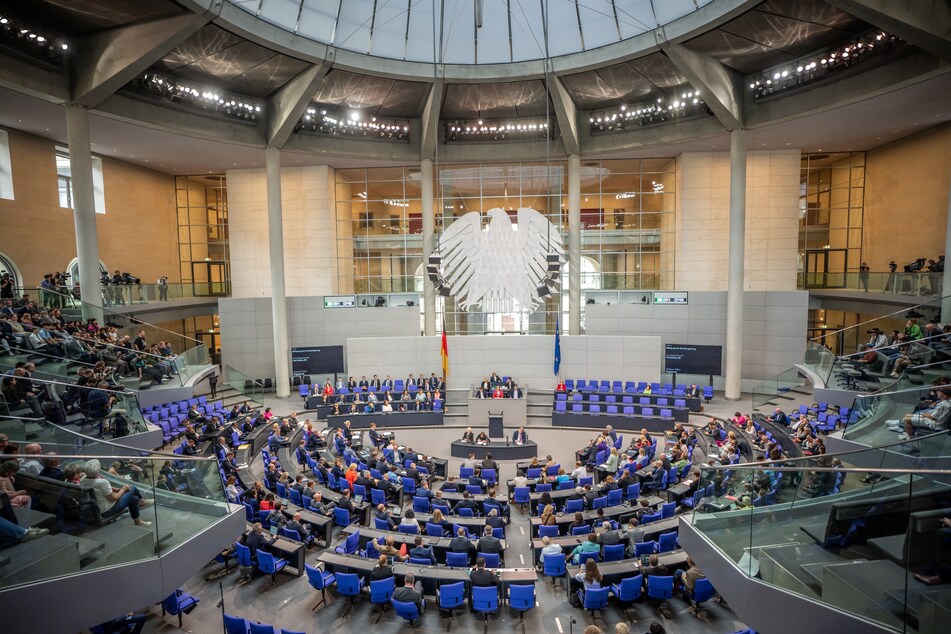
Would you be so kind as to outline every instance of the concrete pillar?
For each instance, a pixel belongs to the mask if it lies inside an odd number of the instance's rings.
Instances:
[[[569,335],[581,335],[581,330],[581,225],[580,206],[581,202],[580,181],[580,173],[581,169],[580,158],[579,154],[571,154],[568,158],[568,251],[569,281],[568,285],[569,309]]]
[[[747,139],[747,130],[738,129],[731,131],[731,148],[729,245],[726,340],[726,368],[725,395],[727,399],[736,400],[740,398],[741,388],[743,342],[743,298],[745,247],[745,206],[747,155],[746,145]]]
[[[434,204],[434,186],[433,161],[429,159],[422,159],[420,168],[422,207],[423,281],[424,295],[423,299],[424,321],[424,335],[429,336],[436,336],[436,313],[435,290],[426,273],[426,265],[428,261],[428,256],[433,252],[434,246],[435,213]]]
[[[266,171],[269,239],[269,253],[271,280],[272,308],[276,391],[277,397],[286,397],[290,396],[289,373],[289,353],[285,285],[284,245],[283,236],[282,201],[280,150],[269,146],[266,150]]]
[[[83,105],[66,104],[67,140],[69,147],[73,210],[81,293],[84,304],[82,309],[84,318],[96,317],[101,323],[103,318],[100,278],[99,254],[91,150],[89,131],[88,111]]]
[[[941,311],[941,319],[942,323],[947,323],[951,322],[951,269],[947,268],[951,265],[951,182],[949,182],[948,206],[945,247],[945,260],[946,270],[943,276],[942,292]]]

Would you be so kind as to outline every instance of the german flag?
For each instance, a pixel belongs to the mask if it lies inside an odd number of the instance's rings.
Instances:
[[[449,362],[448,349],[445,317],[443,323],[441,343],[441,362],[442,366],[443,380],[448,381],[448,372]]]

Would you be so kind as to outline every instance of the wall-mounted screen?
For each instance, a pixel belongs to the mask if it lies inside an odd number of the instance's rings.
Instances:
[[[296,347],[291,349],[293,376],[341,373],[345,370],[343,346],[321,346],[319,347]]]
[[[722,375],[722,347],[713,345],[673,344],[665,344],[664,365],[664,373],[672,374]]]
[[[653,304],[679,304],[683,305],[688,304],[688,292],[668,291],[661,292],[656,290],[653,294]]]

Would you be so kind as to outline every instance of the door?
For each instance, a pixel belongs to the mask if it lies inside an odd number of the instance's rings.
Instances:
[[[845,288],[847,265],[847,249],[818,249],[816,250],[806,250],[805,255],[804,282],[806,288]]]
[[[192,274],[193,297],[210,296],[227,296],[229,293],[227,277],[227,263],[223,261],[205,261],[191,262]]]

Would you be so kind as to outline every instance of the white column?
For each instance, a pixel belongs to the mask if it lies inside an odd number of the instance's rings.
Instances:
[[[568,254],[569,282],[568,286],[569,308],[569,335],[581,335],[581,258],[581,227],[580,206],[581,202],[580,183],[580,155],[573,154],[568,156]]]
[[[424,294],[423,301],[424,317],[425,321],[424,328],[426,336],[436,336],[436,313],[435,290],[426,273],[426,267],[429,255],[433,252],[434,246],[435,213],[434,206],[433,160],[429,159],[422,159],[420,172],[422,204],[423,281]]]
[[[951,269],[947,268],[951,265],[951,183],[949,183],[949,191],[946,232],[945,247],[945,263],[946,269],[943,275],[941,311],[941,320],[944,324],[951,322]]]
[[[747,155],[746,144],[747,130],[736,129],[731,132],[731,152],[729,242],[726,343],[726,365],[725,398],[733,400],[739,400],[741,393],[743,338],[743,297],[745,250],[745,206]]]
[[[99,255],[90,140],[89,132],[88,111],[84,106],[66,104],[67,140],[69,147],[73,210],[81,293],[84,304],[82,309],[84,318],[96,317],[101,323],[103,315],[101,308],[102,300],[100,277]]]
[[[283,237],[281,169],[279,148],[267,147],[266,152],[266,168],[270,265],[271,281],[272,309],[276,391],[277,397],[286,397],[290,396],[289,373],[289,354],[285,286],[284,242]]]

